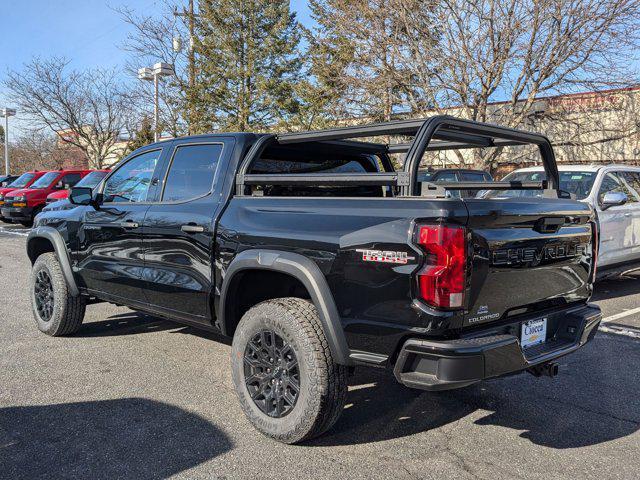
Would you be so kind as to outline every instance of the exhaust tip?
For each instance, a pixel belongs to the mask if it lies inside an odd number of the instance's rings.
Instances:
[[[536,377],[546,376],[552,378],[558,375],[559,369],[559,364],[555,362],[548,362],[543,364],[537,365],[526,370]]]

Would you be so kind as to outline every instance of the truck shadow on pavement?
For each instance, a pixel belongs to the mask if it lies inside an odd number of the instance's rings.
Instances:
[[[142,398],[126,398],[122,399],[35,406],[0,408],[0,477],[13,479],[54,478],[103,478],[148,479],[167,478],[211,459],[232,449],[234,445],[225,434],[204,418],[171,405]]]
[[[640,396],[640,375],[636,366],[640,363],[640,344],[631,340],[600,334],[593,343],[581,351],[560,360],[560,375],[554,379],[533,377],[527,373],[481,383],[463,389],[441,392],[422,392],[408,389],[397,383],[389,371],[373,370],[359,370],[351,380],[346,408],[337,424],[324,436],[308,443],[316,446],[345,445],[381,441],[431,431],[470,416],[475,421],[463,429],[469,436],[482,438],[483,434],[477,427],[498,426],[518,431],[517,435],[539,445],[557,449],[574,448],[598,444],[633,434],[640,429],[640,412],[637,408],[637,400]]]
[[[107,320],[96,321],[84,323],[74,337],[96,337],[109,336],[130,335],[181,328],[181,325],[168,321],[141,312],[131,311],[123,313],[110,316]]]
[[[595,284],[594,291],[591,301],[594,302],[610,299],[636,295],[640,293],[640,275],[637,273],[631,273],[626,275],[604,279]]]

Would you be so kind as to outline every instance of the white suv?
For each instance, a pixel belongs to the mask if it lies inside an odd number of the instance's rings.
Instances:
[[[598,277],[640,268],[640,167],[613,164],[605,166],[559,165],[560,188],[576,196],[577,200],[590,204],[596,211],[599,224],[600,241],[598,260]],[[538,181],[546,179],[543,167],[531,167],[517,170],[504,177],[503,181]],[[492,197],[517,197],[541,195],[540,191],[524,190],[500,192],[485,192]]]

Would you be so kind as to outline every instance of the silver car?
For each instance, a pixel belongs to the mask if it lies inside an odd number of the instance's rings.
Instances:
[[[599,225],[599,236],[598,273],[599,278],[613,274],[640,268],[640,167],[610,164],[605,166],[571,165],[559,165],[560,188],[574,195],[576,199],[589,204],[596,210]],[[503,181],[540,181],[546,179],[543,167],[531,167],[516,170],[504,177]],[[517,197],[541,195],[541,191],[529,190],[498,191],[485,192],[484,195],[496,198],[505,197]]]

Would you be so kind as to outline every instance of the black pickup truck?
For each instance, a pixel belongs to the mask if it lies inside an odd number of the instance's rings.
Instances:
[[[559,190],[558,172],[550,142],[541,135],[443,116],[287,134],[208,134],[155,143],[129,154],[94,190],[74,187],[69,200],[77,207],[40,213],[28,238],[27,252],[32,264],[30,295],[37,328],[52,336],[72,334],[81,327],[86,305],[104,300],[233,337],[231,359],[233,379],[242,408],[256,429],[283,442],[294,443],[319,435],[334,425],[345,404],[348,374],[356,366],[387,367],[404,386],[427,390],[446,390],[521,371],[553,376],[557,371],[556,359],[583,346],[594,336],[602,314],[589,302],[595,270],[596,227],[591,209]],[[545,182],[460,182],[432,184],[418,181],[418,168],[426,152],[468,148],[500,148],[523,145],[539,154],[547,173]],[[542,189],[541,197],[498,199],[452,198],[446,189],[493,189]],[[392,155],[404,155],[404,170],[394,172]]]

